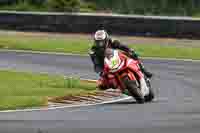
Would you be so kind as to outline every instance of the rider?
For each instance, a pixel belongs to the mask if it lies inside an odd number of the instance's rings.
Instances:
[[[121,50],[129,54],[131,58],[133,58],[135,60],[139,60],[139,58],[137,54],[134,50],[130,48],[125,45],[121,44],[120,41],[111,39],[108,34],[105,30],[97,30],[94,36],[94,44],[91,48],[89,54],[94,65],[94,69],[96,73],[97,73],[101,76],[103,71],[104,65],[104,52],[106,48],[120,49]],[[142,72],[149,78],[153,77],[152,76],[152,73],[147,71],[142,64],[140,60],[140,62],[139,65]]]

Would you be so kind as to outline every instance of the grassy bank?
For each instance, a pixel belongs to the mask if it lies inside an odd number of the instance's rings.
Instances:
[[[23,108],[30,107],[46,106],[48,101],[47,102],[47,97],[52,96],[50,97],[58,96],[71,95],[75,95],[82,94],[90,92],[95,91],[95,84],[81,82],[79,79],[65,78],[61,76],[51,76],[44,74],[36,74],[28,73],[16,72],[4,71],[0,71],[0,85],[1,83],[0,90],[0,110],[9,109]]]
[[[1,35],[0,38],[0,48],[3,49],[11,49],[30,50],[37,51],[58,52],[72,53],[79,54],[87,54],[88,51],[91,46],[92,42],[88,39],[84,38],[68,37],[45,37],[33,36],[35,37],[29,36],[9,35]],[[156,57],[175,58],[179,58],[196,59],[200,59],[200,47],[194,47],[176,46],[178,45],[173,46],[173,44],[169,45],[157,45],[153,44],[143,45],[144,44],[138,45],[140,44],[134,45],[135,44],[131,45],[129,45],[133,48],[143,57]]]

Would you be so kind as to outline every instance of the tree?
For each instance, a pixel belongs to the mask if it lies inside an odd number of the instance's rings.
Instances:
[[[50,10],[53,11],[63,11],[72,12],[79,11],[80,7],[80,0],[47,0],[47,4]]]

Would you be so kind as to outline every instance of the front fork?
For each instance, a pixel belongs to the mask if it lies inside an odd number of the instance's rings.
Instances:
[[[132,96],[131,95],[127,89],[126,88],[124,84],[121,80],[123,77],[123,75],[120,76],[119,74],[116,74],[117,81],[119,85],[120,88],[118,89],[121,90],[121,93],[128,96]],[[124,76],[126,76],[125,74]]]

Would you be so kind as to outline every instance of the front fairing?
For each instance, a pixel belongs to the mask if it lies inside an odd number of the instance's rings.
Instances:
[[[114,52],[113,57],[109,58],[106,58],[106,56],[104,62],[110,73],[111,72],[113,73],[116,72],[121,68],[123,67],[125,62],[123,62],[125,61],[121,59],[119,55],[119,51],[118,50],[114,50]]]

